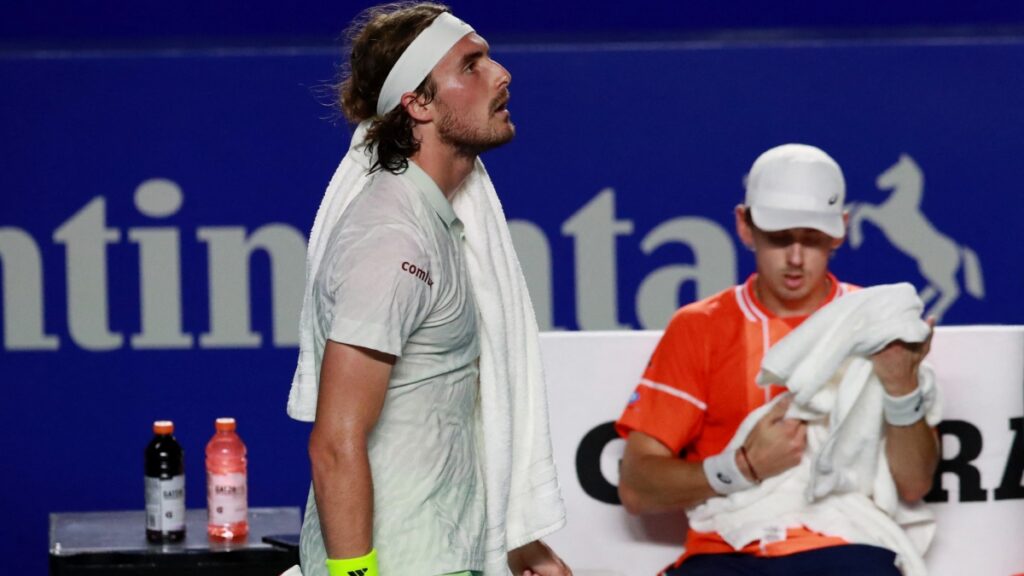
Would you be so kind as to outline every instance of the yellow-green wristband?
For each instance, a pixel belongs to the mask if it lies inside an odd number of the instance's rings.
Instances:
[[[326,565],[330,576],[379,576],[376,549],[372,549],[369,553],[363,556],[357,558],[341,559],[326,559]]]

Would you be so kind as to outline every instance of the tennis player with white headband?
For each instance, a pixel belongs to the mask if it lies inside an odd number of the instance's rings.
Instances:
[[[474,31],[470,26],[450,13],[442,11],[423,32],[419,34],[402,54],[386,77],[378,99],[377,114],[382,116],[393,110],[400,104],[403,94],[414,91],[446,53],[461,39]]]
[[[305,298],[300,323],[300,354],[287,408],[293,418],[313,422],[309,445],[313,478],[300,540],[301,571],[307,576],[482,576],[571,576],[571,570],[541,539],[566,523],[552,456],[535,318],[501,207],[478,154],[511,141],[515,133],[508,109],[510,73],[490,57],[488,43],[442,5],[405,3],[370,8],[349,28],[350,58],[339,92],[343,113],[356,127],[350,148],[329,185],[310,234]]]

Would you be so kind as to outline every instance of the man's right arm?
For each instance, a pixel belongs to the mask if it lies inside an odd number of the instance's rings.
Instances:
[[[716,495],[705,476],[701,463],[682,460],[672,453],[670,449],[653,437],[638,431],[632,431],[628,437],[620,471],[619,495],[625,508],[632,514],[644,514],[684,509],[698,504]]]
[[[313,483],[321,527],[328,558],[337,559],[361,557],[372,549],[373,491],[367,448],[367,440],[380,415],[395,357],[369,349],[328,341],[322,363],[316,416],[309,443]]]
[[[620,472],[619,496],[627,510],[634,515],[679,510],[695,506],[716,495],[706,476],[703,463],[686,461],[677,457],[671,450],[654,437],[635,430],[629,434]],[[806,443],[806,423],[784,417],[792,398],[783,398],[756,424],[744,442],[747,458],[734,454],[739,471],[750,481],[771,477],[798,465]]]

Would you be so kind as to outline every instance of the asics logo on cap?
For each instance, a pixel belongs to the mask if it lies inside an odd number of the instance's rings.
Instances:
[[[838,198],[838,194],[833,194],[828,200],[828,205],[833,205],[837,202]]]

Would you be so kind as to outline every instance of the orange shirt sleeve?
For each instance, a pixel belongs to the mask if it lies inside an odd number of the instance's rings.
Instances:
[[[676,454],[685,448],[700,434],[706,409],[706,357],[699,313],[684,308],[676,313],[659,342],[641,379],[616,425],[616,430],[624,438],[634,430],[655,438]]]

